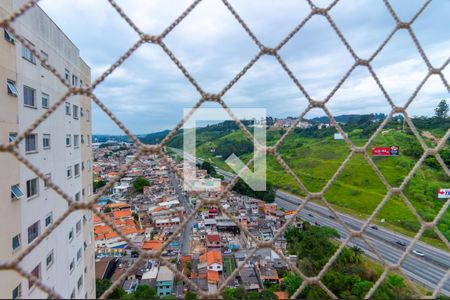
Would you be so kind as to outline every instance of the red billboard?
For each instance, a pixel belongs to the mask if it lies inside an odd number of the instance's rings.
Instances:
[[[372,155],[375,156],[398,156],[399,154],[399,147],[397,146],[391,146],[389,147],[373,147],[372,150]]]

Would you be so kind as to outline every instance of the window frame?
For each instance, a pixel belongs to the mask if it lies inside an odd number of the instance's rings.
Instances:
[[[70,102],[65,102],[65,115],[71,116],[71,106]]]
[[[15,97],[18,97],[19,94],[18,91],[15,80],[7,79],[7,91],[8,95]]]
[[[32,108],[36,109],[37,108],[36,97],[36,89],[33,88],[26,85],[23,85],[23,99],[24,107]],[[30,104],[26,103],[27,99],[26,96],[27,98],[28,93],[26,92],[27,90],[31,92],[32,98],[32,102],[34,103]]]
[[[30,274],[35,276],[36,278],[40,280],[41,278],[41,263],[39,263],[30,273]],[[30,282],[31,281],[28,281],[29,289],[30,291],[34,289],[35,288],[35,284]],[[35,274],[34,273],[37,268],[37,275]]]
[[[52,173],[47,173],[43,176],[45,176],[45,178],[51,180],[52,176]],[[44,189],[48,189],[49,188],[48,184],[46,180],[44,180]]]
[[[27,199],[31,199],[39,196],[39,179],[40,178],[36,177],[26,181],[26,193]],[[30,193],[33,191],[33,186],[31,186],[32,181],[33,182],[35,182],[35,186],[34,187],[35,193],[33,194]]]
[[[36,65],[36,57],[34,53],[27,47],[23,44],[22,43],[22,47],[21,54],[22,58],[35,65]],[[34,47],[34,44],[27,40],[31,47]]]
[[[5,28],[4,29],[4,39],[9,43],[13,45],[15,45],[15,39],[14,35]]]
[[[43,144],[43,149],[46,150],[51,149],[51,135],[49,134],[43,134],[42,140]],[[46,147],[46,142],[44,141],[48,140],[48,144]]]
[[[70,134],[66,134],[66,147],[71,147],[72,145],[72,136]]]
[[[79,106],[74,104],[72,106],[72,111],[73,119],[78,120],[79,118]]]
[[[20,282],[13,290],[12,292],[11,299],[15,300],[16,299],[21,299],[22,297],[22,286]],[[14,294],[17,289],[17,295],[14,295]]]
[[[73,174],[72,173],[72,166],[68,166],[66,169],[66,175],[67,179],[68,179],[72,178]]]
[[[11,238],[12,246],[11,244],[12,248],[13,253],[14,253],[20,249],[22,244],[21,237],[21,233],[19,233],[17,234]],[[17,247],[14,247],[14,241],[17,237],[17,243],[18,243]]]
[[[18,200],[24,196],[25,195],[21,189],[20,186],[20,184],[15,184],[10,187],[11,193],[11,199],[14,200]],[[18,190],[14,190],[15,187]]]
[[[54,249],[52,249],[46,256],[46,266],[47,270],[51,268],[53,266],[54,262]],[[48,260],[50,256],[51,257],[51,261],[50,264]]]
[[[53,212],[51,212],[47,214],[44,219],[44,224],[45,228],[46,228],[53,224]],[[47,221],[50,217],[50,221],[47,225]]]
[[[36,239],[40,236],[40,220],[39,220],[28,226],[27,230],[28,244],[30,244]],[[36,231],[35,235],[31,235],[30,233],[30,229],[33,229],[31,228],[35,226],[37,227],[37,229],[32,231]],[[34,238],[31,238],[32,237]]]
[[[49,107],[50,99],[49,101],[50,97],[49,94],[45,93],[42,92],[41,95],[41,107],[45,109],[48,109]],[[44,98],[46,101],[46,105],[44,105]]]
[[[26,154],[37,153],[38,151],[38,134],[34,133],[32,133],[25,136],[25,152]],[[29,145],[30,140],[28,140],[32,137],[34,137],[34,149],[29,149]]]

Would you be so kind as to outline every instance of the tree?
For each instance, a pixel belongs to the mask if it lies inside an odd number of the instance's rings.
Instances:
[[[222,294],[223,298],[226,300],[232,300],[236,299],[235,292],[237,291],[233,288],[225,288]]]
[[[139,177],[137,177],[133,184],[134,189],[138,192],[141,193],[142,193],[145,186],[149,186],[150,185],[149,181],[145,178],[141,176]]]
[[[258,298],[262,299],[267,300],[274,300],[278,299],[277,296],[271,291],[266,289],[261,292],[260,292],[259,296],[261,296]]]
[[[106,207],[103,211],[105,213],[110,213],[111,212],[111,208],[110,207]]]
[[[300,276],[291,272],[289,272],[287,276],[284,278],[283,285],[284,289],[289,293],[289,297],[290,296],[295,293],[300,286],[301,282],[302,281]]]
[[[96,279],[96,298],[99,298],[112,284],[110,280],[104,279]],[[123,289],[119,287],[120,288],[116,288],[113,292],[108,298],[113,299],[120,299],[123,295],[127,294],[126,293]]]
[[[185,299],[188,300],[193,300],[197,299],[197,294],[191,291],[187,291],[185,295]]]
[[[101,180],[94,180],[93,185],[94,192],[106,185],[106,182]]]
[[[157,299],[156,293],[155,289],[154,289],[148,285],[139,285],[136,290],[133,294],[135,299]]]
[[[442,99],[439,103],[435,110],[435,116],[439,119],[445,119],[448,117],[449,107],[445,99]]]
[[[246,298],[246,294],[247,294],[245,289],[244,286],[241,285],[239,286],[235,289],[235,298],[238,299],[244,299]]]

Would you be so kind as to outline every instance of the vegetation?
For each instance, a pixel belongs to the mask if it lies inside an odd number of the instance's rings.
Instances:
[[[98,180],[94,180],[93,182],[93,186],[94,192],[95,192],[106,185],[106,181]]]
[[[225,300],[244,299],[250,299],[254,300],[263,299],[267,300],[271,299],[276,300],[277,298],[273,292],[267,289],[260,292],[254,291],[247,292],[243,286],[242,285],[236,288],[225,288],[222,294],[222,295]]]
[[[139,285],[136,290],[135,292],[123,295],[122,295],[120,299],[125,300],[132,300],[151,299],[159,299],[156,294],[156,290],[148,285]],[[112,297],[110,298],[114,299],[116,298]]]
[[[323,277],[322,282],[336,295],[340,298],[349,299],[362,299],[372,287],[382,273],[381,266],[370,261],[366,258],[362,256],[363,250],[356,246],[349,248],[345,247]],[[301,229],[296,227],[291,227],[286,231],[285,236],[288,243],[288,252],[297,256],[300,268],[306,275],[311,276],[317,275],[321,270],[325,264],[338,248],[334,240],[340,236],[334,228],[312,226]],[[417,297],[412,292],[410,287],[406,285],[404,279],[393,272],[388,276],[387,280],[383,282],[377,290],[374,296],[375,299],[404,299]],[[289,272],[284,278],[280,288],[288,292],[290,296],[296,292],[302,281],[299,275]],[[308,286],[300,293],[299,298],[315,299],[316,298],[328,298],[324,291],[317,286]]]
[[[110,280],[104,279],[96,279],[96,298],[98,299],[112,284]],[[119,299],[123,296],[127,294],[126,293],[123,289],[119,287],[108,297],[111,299]]]
[[[203,163],[202,164],[198,164],[197,167],[201,169],[206,170],[209,176],[216,178],[220,178],[223,179],[223,176],[219,175],[214,167],[211,163],[207,161],[203,161]]]
[[[249,186],[241,179],[238,179],[238,180],[235,185],[234,184],[233,190],[240,194],[259,199],[263,200],[268,203],[270,203],[274,202],[275,198],[275,194],[276,192],[274,186],[269,182],[266,183],[266,191],[255,191]]]
[[[300,179],[307,189],[313,192],[320,192],[351,152],[344,140],[335,140],[333,135],[337,132],[334,127],[320,128],[316,125],[320,122],[328,122],[327,118],[317,118],[310,121],[314,125],[306,129],[298,128],[294,129],[281,146],[278,151],[283,159]],[[338,210],[361,217],[368,217],[385,196],[388,191],[361,153],[351,159],[346,167],[325,195],[327,200]],[[402,117],[396,114],[385,126],[368,147],[368,155],[371,156],[371,147],[399,145],[401,155],[394,157],[371,157],[391,186],[399,186],[423,153],[422,147]],[[440,165],[433,157],[428,157],[404,190],[405,194],[422,217],[429,221],[435,216],[444,203],[437,199],[436,192],[437,188],[450,186],[450,180]],[[197,154],[225,171],[232,171],[225,162],[226,156],[219,157],[230,152],[223,148],[231,144],[235,145],[248,140],[234,123],[223,123],[197,129]],[[273,191],[280,189],[297,195],[305,196],[298,185],[279,164],[275,158],[269,155],[267,159],[267,183],[271,190],[260,195],[256,194],[242,182],[237,183],[235,190],[249,196],[271,200]],[[370,137],[374,133],[386,116],[381,114],[353,115],[340,116],[336,118],[352,142],[359,146],[365,145]],[[386,204],[385,208],[375,218],[376,223],[385,218],[384,225],[411,236],[418,232],[419,224],[406,205],[402,200],[391,198]],[[431,117],[417,117],[411,118],[414,124],[424,136],[424,140],[431,145],[437,142],[425,137],[427,132],[438,138],[443,136],[450,126],[450,119],[444,105],[440,103],[438,115]],[[445,236],[450,240],[450,211],[447,211],[437,226]],[[284,130],[268,130],[267,135],[267,145],[273,145],[282,136]],[[252,149],[243,147],[246,151],[238,151],[240,159],[247,163],[253,155]],[[439,151],[442,159],[450,166],[450,146]],[[424,235],[428,242],[436,242],[429,239],[437,236],[428,230]],[[179,141],[172,146],[182,142],[182,137],[177,135],[173,138]]]
[[[133,181],[133,186],[136,192],[141,193],[142,193],[145,186],[149,186],[150,185],[149,181],[145,178],[141,176],[139,178],[138,176],[134,182]]]

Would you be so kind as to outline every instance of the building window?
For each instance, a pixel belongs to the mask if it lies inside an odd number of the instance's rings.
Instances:
[[[50,149],[50,134],[43,134],[43,149]]]
[[[81,135],[81,144],[84,144],[84,135]]]
[[[54,260],[54,251],[53,248],[47,256],[46,259],[46,266],[48,270],[53,264]]]
[[[51,211],[45,218],[45,227],[46,227],[50,226],[53,222],[53,214]]]
[[[23,90],[24,88],[24,106],[29,107],[36,108],[36,104],[35,97],[36,90],[32,88],[25,85],[24,84]]]
[[[80,88],[83,88],[84,84],[83,85],[83,80],[80,79]]]
[[[75,262],[73,258],[72,261],[70,262],[69,269],[71,273],[73,271],[75,266]]]
[[[5,40],[12,44],[15,44],[15,39],[13,34],[8,31],[9,30],[4,29],[4,36]]]
[[[79,146],[79,135],[74,135],[73,138],[74,139],[73,144],[75,148],[78,148]]]
[[[12,294],[12,299],[14,300],[16,299],[20,299],[21,297],[22,292],[21,289],[21,284],[20,284],[15,288],[13,289]]]
[[[72,176],[72,167],[70,166],[68,167],[67,168],[66,172],[67,178],[71,178]]]
[[[35,223],[28,227],[28,242],[29,244],[35,240],[39,235],[40,234],[40,230],[39,221],[35,222]]]
[[[74,165],[74,176],[77,177],[80,175],[80,164],[78,163]]]
[[[33,52],[24,45],[22,45],[22,57],[32,63],[35,64],[36,62],[35,56]],[[30,45],[28,46],[33,47],[34,45],[30,43],[29,43]]]
[[[47,173],[46,175],[45,173],[45,177],[46,179],[44,181],[44,188],[47,189],[48,189],[49,185],[48,187],[48,181],[51,180],[51,173]]]
[[[78,119],[79,118],[78,113],[78,109],[80,108],[76,105],[73,105],[73,117],[74,119]]]
[[[71,146],[71,135],[69,134],[67,135],[66,136],[66,146],[69,147]]]
[[[16,140],[17,136],[17,133],[9,133],[9,141],[10,143]]]
[[[74,198],[76,202],[79,202],[80,200],[80,193],[79,192],[75,194]]]
[[[83,284],[83,275],[81,275],[78,280],[77,285],[78,289],[81,289]]]
[[[17,97],[18,95],[18,93],[15,82],[13,80],[7,79],[7,89],[8,95],[9,95]]]
[[[41,271],[41,264],[39,264],[31,271],[31,275],[32,275],[38,279],[40,279]],[[30,290],[33,286],[34,288],[34,282],[33,284],[30,280],[29,282],[29,288]]]
[[[82,191],[82,197],[86,196],[85,195],[85,188],[83,188]]]
[[[15,251],[20,248],[21,244],[21,234],[17,234],[16,236],[12,237],[12,247],[13,251]]]
[[[82,249],[81,246],[77,252],[77,262],[79,262],[81,260],[82,256]]]
[[[72,228],[69,233],[69,241],[72,241],[74,237],[74,233],[73,228]]]
[[[87,135],[87,145],[90,145],[90,135]]]
[[[18,184],[11,186],[11,199],[17,199],[21,198],[24,194],[20,188],[20,185]]]
[[[68,69],[65,69],[65,79],[67,82],[68,84],[70,81],[70,73]]]
[[[77,222],[76,225],[76,233],[77,235],[81,233],[81,220]]]
[[[27,192],[27,198],[29,198],[38,195],[38,178],[34,178],[34,179],[29,180],[26,182]]]
[[[44,51],[42,50],[40,51],[41,57],[43,61],[44,62],[48,64],[48,54]],[[41,65],[45,68],[47,68],[42,62]]]
[[[42,108],[46,108],[46,110],[49,106],[49,95],[45,93],[42,93],[41,100],[42,104]]]
[[[80,117],[83,118],[84,116],[84,111],[82,107],[80,107]]]
[[[84,162],[81,162],[81,166],[82,172],[85,168],[85,166]]]
[[[76,75],[72,75],[72,85],[73,87],[77,87],[78,85],[78,77]]]
[[[37,134],[30,134],[25,137],[25,150],[27,153],[32,152],[37,152]]]
[[[89,110],[86,110],[86,121],[89,122],[90,121],[90,117],[89,112],[90,114]]]
[[[65,105],[65,114],[70,116],[71,114],[71,104],[68,102],[66,102]]]

